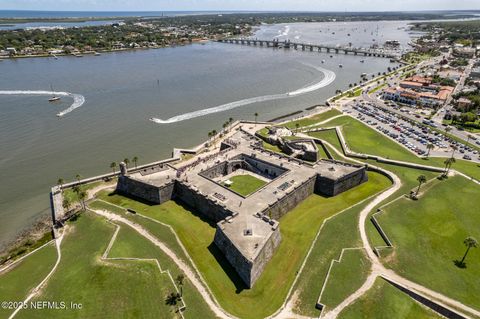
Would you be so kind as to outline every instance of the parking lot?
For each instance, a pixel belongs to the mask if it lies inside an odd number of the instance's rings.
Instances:
[[[434,130],[435,124],[425,119],[423,123],[419,123],[409,119],[402,118],[397,114],[386,109],[380,109],[370,102],[354,102],[344,106],[344,111],[350,114],[364,123],[392,139],[414,153],[420,156],[426,156],[428,152],[427,145],[431,143],[434,147],[430,152],[429,156],[443,157],[447,157],[451,156],[454,146],[456,149],[454,155],[455,158],[462,158],[466,160],[480,161],[479,155],[478,151],[455,141]],[[479,145],[480,145],[480,140],[471,140]]]

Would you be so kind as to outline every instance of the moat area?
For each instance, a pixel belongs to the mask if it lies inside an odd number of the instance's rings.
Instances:
[[[172,147],[190,147],[205,140],[209,131],[218,129],[229,117],[251,119],[256,111],[261,119],[266,120],[322,103],[338,89],[345,90],[350,83],[358,82],[362,73],[375,74],[386,71],[387,67],[394,66],[388,59],[335,55],[295,51],[284,51],[211,43],[174,48],[106,54],[99,56],[26,59],[0,62],[0,90],[49,90],[51,84],[55,90],[82,94],[86,101],[81,107],[59,119],[54,115],[69,106],[73,101],[65,96],[59,104],[48,104],[48,96],[12,95],[0,95],[0,177],[2,181],[0,207],[0,242],[5,243],[42,213],[49,213],[48,190],[59,177],[72,181],[77,173],[84,177],[109,171],[109,163],[138,156],[142,164],[170,155]],[[333,83],[317,90],[287,98],[254,103],[229,110],[170,124],[157,124],[148,120],[152,117],[166,119],[189,112],[196,111],[240,100],[294,91],[320,82],[324,76],[318,67],[334,72],[336,77]],[[405,29],[394,30],[408,37]],[[316,35],[312,30],[309,34],[310,39]],[[370,39],[371,33],[362,31]],[[360,44],[366,41],[357,37]],[[398,22],[400,28],[405,22]]]

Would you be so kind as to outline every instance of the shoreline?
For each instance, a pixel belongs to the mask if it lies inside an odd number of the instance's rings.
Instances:
[[[180,46],[185,46],[195,44],[203,44],[214,41],[216,39],[194,39],[191,41],[178,43],[174,44],[158,46],[150,47],[129,48],[115,49],[95,50],[82,52],[78,52],[78,54],[69,53],[51,54],[49,53],[33,55],[20,55],[0,57],[0,61],[4,61],[20,59],[37,58],[53,58],[55,59],[59,57],[75,57],[80,58],[85,55],[92,56],[96,56],[96,52],[101,54],[105,53],[126,52],[131,51],[156,49],[173,48]]]

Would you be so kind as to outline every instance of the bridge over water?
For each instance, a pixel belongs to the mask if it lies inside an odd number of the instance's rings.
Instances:
[[[318,44],[296,42],[292,42],[289,40],[282,41],[274,40],[267,40],[235,38],[228,38],[226,39],[220,39],[216,42],[235,44],[256,46],[277,48],[290,49],[292,48],[297,50],[299,49],[304,50],[323,52],[341,54],[348,54],[368,56],[395,59],[399,59],[400,53],[388,52],[376,49],[354,48],[350,47],[334,46]]]

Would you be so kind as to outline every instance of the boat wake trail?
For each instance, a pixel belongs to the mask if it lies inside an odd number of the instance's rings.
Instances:
[[[0,95],[48,95],[65,96],[73,98],[73,102],[67,109],[63,110],[56,114],[59,118],[71,112],[85,103],[85,97],[82,95],[73,93],[65,92],[60,92],[44,91],[38,90],[40,91],[26,90],[14,90],[8,91],[4,90],[0,90]]]
[[[217,106],[186,113],[169,118],[165,120],[158,118],[150,118],[151,121],[160,124],[167,124],[174,123],[203,116],[214,113],[222,112],[228,110],[255,103],[276,100],[283,99],[300,95],[315,91],[332,83],[336,79],[336,74],[332,71],[319,67],[307,64],[305,64],[325,74],[321,81],[296,90],[291,92],[255,97],[240,100]]]

